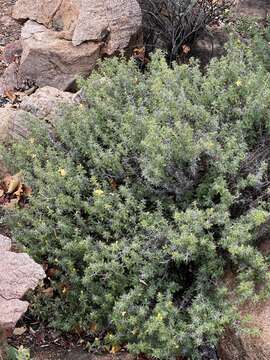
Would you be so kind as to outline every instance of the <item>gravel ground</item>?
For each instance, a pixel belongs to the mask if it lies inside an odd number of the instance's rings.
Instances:
[[[20,36],[21,26],[20,24],[11,18],[12,6],[13,5],[15,4],[16,0],[0,0],[0,57],[1,55],[1,47],[5,46],[7,44],[15,40],[19,39]],[[0,59],[0,77],[3,72],[5,68],[5,64],[1,62],[1,56]]]

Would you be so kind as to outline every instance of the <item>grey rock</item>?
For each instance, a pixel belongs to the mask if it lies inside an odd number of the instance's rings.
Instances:
[[[7,236],[0,235],[0,252],[9,251],[10,251],[11,247],[11,242],[10,238],[6,237]]]
[[[10,251],[11,245],[11,240],[8,238],[0,235],[0,327],[4,329],[8,333],[12,332],[13,328],[15,327],[17,322],[26,311],[29,305],[27,301],[22,301],[21,298],[31,289],[35,289],[39,282],[41,280],[46,276],[41,266],[34,262],[27,254],[21,253],[14,253]]]
[[[73,104],[73,97],[74,95],[68,92],[65,92],[49,86],[44,87],[39,89],[33,94],[29,96],[24,97],[21,103],[20,108],[25,111],[29,112],[40,119],[44,119],[49,122],[54,122],[62,113],[62,107]]]

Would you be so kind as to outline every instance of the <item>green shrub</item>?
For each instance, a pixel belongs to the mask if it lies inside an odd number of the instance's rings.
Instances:
[[[50,285],[54,290],[54,296],[36,295],[33,310],[52,326],[64,330],[83,329],[89,332],[107,334],[104,342],[113,345],[126,344],[133,353],[142,353],[162,359],[173,359],[181,354],[199,360],[201,347],[216,345],[226,325],[237,326],[239,320],[235,309],[240,302],[250,298],[255,301],[267,293],[269,284],[268,261],[257,249],[259,231],[269,215],[267,202],[269,177],[267,144],[269,140],[270,110],[270,76],[263,65],[246,45],[232,42],[225,57],[212,61],[203,76],[197,63],[169,68],[162,54],[157,52],[153,57],[148,71],[142,74],[132,62],[114,58],[103,62],[99,70],[87,80],[80,82],[90,107],[80,106],[68,110],[66,116],[58,120],[53,134],[36,125],[29,140],[14,144],[3,156],[14,172],[23,169],[27,183],[32,186],[34,194],[28,207],[10,212],[9,219],[14,235],[38,262],[48,262],[50,268],[57,269]],[[238,296],[232,296],[222,280],[232,271],[236,274],[236,289]],[[266,285],[256,293],[258,282]]]
[[[270,70],[269,62],[270,50],[269,44],[270,40],[270,17],[266,18],[263,22],[253,17],[243,16],[238,18],[234,25],[232,30],[236,33],[249,45],[253,52],[255,57],[254,62],[256,59],[264,64],[268,71]]]

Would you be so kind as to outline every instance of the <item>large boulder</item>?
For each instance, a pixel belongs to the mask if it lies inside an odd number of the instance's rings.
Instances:
[[[48,26],[52,25],[53,18],[58,11],[62,4],[63,0],[20,0],[15,3],[12,15],[15,19],[20,20],[25,20],[30,19],[35,21],[41,24]]]
[[[31,21],[27,21],[22,31],[22,40],[23,51],[19,70],[22,77],[27,79],[31,79],[38,87],[48,86],[52,86],[62,90],[68,89],[74,82],[78,75],[87,75],[94,67],[100,55],[101,44],[94,42],[88,42],[78,47],[74,47],[71,41],[59,38],[59,33],[48,29],[44,26]]]
[[[33,0],[18,0],[15,5],[13,11],[13,18],[20,20],[25,20],[29,19],[44,25],[48,28],[52,28],[57,31],[64,32],[66,37],[68,32],[70,38],[75,46],[76,46],[88,41],[97,41],[101,42],[107,39],[108,43],[106,53],[112,54],[114,51],[126,48],[131,38],[140,28],[142,20],[141,10],[137,0],[52,0],[45,0],[41,1]]]
[[[7,333],[11,333],[17,322],[26,311],[29,305],[27,301],[22,301],[23,296],[31,289],[35,289],[39,282],[41,280],[46,276],[41,266],[35,263],[27,254],[21,253],[14,253],[10,251],[11,245],[11,241],[5,237],[0,236],[0,328],[3,328]]]
[[[76,25],[79,14],[80,8],[80,0],[18,0],[14,6],[12,15],[16,20],[24,21],[29,19],[44,25],[48,28],[52,28],[58,31],[68,31],[73,32]]]
[[[127,47],[132,36],[138,32],[141,26],[142,18],[140,7],[137,0],[97,0],[93,1],[85,0],[81,0],[81,6],[80,13],[77,24],[74,30],[72,41],[74,45],[79,45],[86,41],[101,41],[108,40],[104,50],[106,54],[110,55],[119,50],[125,49]]]
[[[96,65],[99,58],[105,55],[112,55],[128,48],[133,41],[141,41],[140,34],[142,19],[141,10],[137,0],[46,0],[39,1],[35,0],[18,0],[13,9],[13,18],[25,22],[21,35],[22,53],[18,76],[27,83],[34,84],[39,87],[52,86],[62,90],[67,90],[72,88],[77,76],[90,74]]]

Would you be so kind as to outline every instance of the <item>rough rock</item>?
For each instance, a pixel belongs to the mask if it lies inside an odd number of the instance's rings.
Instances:
[[[14,6],[12,15],[16,19],[21,21],[30,19],[40,24],[44,25],[48,28],[52,28],[57,31],[69,31],[73,32],[79,15],[80,7],[80,0],[45,0],[41,1],[33,0],[18,0]]]
[[[10,251],[11,241],[7,237],[0,236],[0,327],[9,332],[14,328],[17,322],[26,311],[28,307],[28,302],[20,300],[28,290],[33,289],[38,285],[39,281],[45,277],[45,274],[41,266],[35,263],[27,254],[21,253],[14,253]]]
[[[16,325],[16,324],[22,316],[27,310],[29,305],[28,302],[15,299],[5,300],[0,294],[0,324],[1,328],[3,328],[7,334],[11,334],[12,330]]]
[[[23,253],[15,253],[8,251],[0,253],[0,291],[1,297],[7,300],[16,299],[22,298],[29,289],[34,289],[37,285],[40,279],[44,278],[44,272],[41,266],[35,263],[27,254]]]
[[[23,20],[30,19],[42,24],[49,26],[52,22],[54,16],[57,12],[61,6],[62,0],[45,0],[41,1],[33,0],[20,0],[15,3],[12,15],[15,19],[19,20]]]
[[[56,118],[62,114],[61,105],[70,105],[73,103],[73,99],[74,95],[68,92],[64,92],[50,86],[46,86],[37,90],[34,94],[24,97],[20,106],[21,109],[29,112],[38,118],[45,119],[50,122],[54,122]]]
[[[0,97],[3,97],[6,93],[10,91],[12,92],[21,89],[25,87],[25,83],[23,78],[19,70],[19,64],[16,62],[12,62],[14,63],[9,64],[7,68],[5,70],[1,78],[0,79]]]
[[[11,242],[10,238],[6,237],[7,236],[0,235],[0,252],[9,251],[10,251],[11,247]]]
[[[127,47],[132,36],[138,32],[140,28],[142,20],[141,10],[137,0],[97,0],[93,1],[85,0],[81,0],[81,6],[80,13],[77,24],[75,28],[72,40],[74,45],[78,45],[86,41],[105,41],[108,36],[108,42],[104,50],[106,54],[110,55],[119,50],[124,49]]]
[[[22,78],[31,79],[37,86],[41,87],[49,85],[62,90],[68,89],[74,82],[78,75],[87,75],[93,69],[100,54],[100,44],[88,42],[78,47],[74,47],[70,41],[63,39],[59,39],[57,32],[48,29],[44,26],[28,21],[25,25],[22,32],[23,35],[22,40],[23,50],[19,72],[20,71]]]
[[[27,136],[27,121],[29,117],[28,113],[22,110],[4,107],[5,108],[0,108],[0,143],[7,143],[11,139],[18,139]]]
[[[242,312],[252,315],[252,320],[248,323],[250,328],[258,329],[260,331],[259,336],[252,336],[233,332],[232,330],[228,330],[220,343],[219,350],[219,356],[221,360],[270,360],[270,300],[269,300],[259,305],[251,305]]]
[[[20,57],[22,53],[22,45],[20,40],[16,40],[8,44],[4,47],[3,56],[3,61],[7,64],[9,64],[15,61],[16,61],[16,59]]]
[[[41,1],[31,0],[18,0],[15,5],[13,11],[13,18],[20,20],[25,20],[29,19],[44,25],[48,28],[52,28],[57,31],[63,32],[64,37],[72,39],[73,45],[77,46],[87,41],[97,41],[102,42],[108,37],[108,42],[105,53],[111,54],[118,50],[126,48],[131,38],[140,28],[142,20],[141,10],[137,0],[45,0]]]
[[[61,5],[57,12],[55,14],[52,20],[52,27],[54,30],[69,33],[69,37],[71,41],[72,35],[74,30],[79,16],[80,8],[80,1],[82,0],[63,0]]]
[[[138,40],[141,28],[142,18],[141,10],[137,0],[45,0],[41,1],[33,0],[18,0],[15,4],[13,10],[13,18],[26,22],[21,33],[22,55],[18,74],[27,82],[33,83],[39,87],[52,86],[62,90],[71,89],[78,75],[88,75],[95,67],[98,59],[102,56],[117,53],[127,48],[134,39]]]
[[[239,15],[246,16],[254,16],[260,18],[266,18],[270,10],[270,4],[269,0],[237,0],[236,2],[236,6],[235,13]]]

